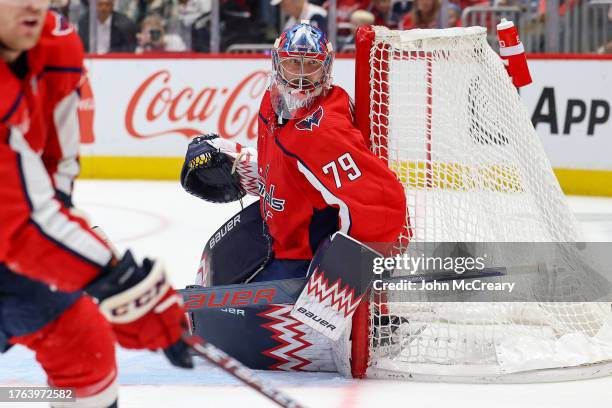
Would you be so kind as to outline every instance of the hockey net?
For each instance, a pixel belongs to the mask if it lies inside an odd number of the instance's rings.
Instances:
[[[576,221],[571,213],[527,113],[498,56],[487,43],[485,29],[479,27],[427,30],[393,31],[379,27],[364,27],[357,34],[356,85],[356,121],[375,154],[386,162],[404,186],[407,200],[405,252],[427,242],[574,242],[580,240]],[[353,327],[353,375],[358,376],[446,381],[491,382],[555,381],[611,374],[612,336],[610,304],[585,302],[521,302],[475,303],[408,301],[396,298],[393,293],[374,294],[356,318]],[[499,254],[499,263],[511,258],[513,254]],[[567,264],[577,263],[570,252],[566,257]]]

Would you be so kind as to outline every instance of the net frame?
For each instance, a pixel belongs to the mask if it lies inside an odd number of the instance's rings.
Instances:
[[[569,367],[559,367],[531,370],[524,372],[500,373],[494,369],[489,371],[476,369],[467,374],[448,365],[429,364],[425,370],[415,369],[411,364],[373,368],[376,351],[372,344],[372,329],[376,323],[372,317],[372,312],[380,301],[372,296],[369,301],[361,304],[354,316],[351,338],[352,354],[351,364],[353,376],[357,378],[369,377],[414,380],[456,382],[545,382],[571,380],[612,375],[612,361],[608,360],[595,363]],[[374,46],[378,36],[391,36],[393,32],[384,28],[365,26],[358,30],[356,40],[355,111],[355,121],[362,134],[367,145],[372,147],[373,152],[389,165],[390,160],[389,143],[389,61],[382,57],[389,52],[391,45],[384,44],[378,48]],[[436,187],[432,175],[435,171],[431,153],[432,130],[432,110],[433,86],[435,79],[427,50],[413,50],[414,55],[425,59],[426,104],[425,121],[426,155],[423,182],[425,188]],[[478,27],[438,30],[412,30],[401,34],[404,41],[416,41],[433,37],[453,39],[463,35],[472,36],[483,36],[486,43],[486,30]],[[577,231],[573,217],[567,210],[567,230],[562,231],[558,237],[551,237],[560,241],[572,231]],[[557,193],[561,194],[560,188],[550,169],[550,164],[542,175]],[[407,226],[409,231],[413,230],[409,223],[411,217],[407,216]],[[373,59],[377,59],[379,69],[375,69]]]

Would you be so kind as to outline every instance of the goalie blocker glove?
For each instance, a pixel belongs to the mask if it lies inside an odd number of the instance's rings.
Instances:
[[[217,135],[210,134],[194,138],[189,144],[181,173],[181,184],[186,191],[195,196],[207,201],[218,203],[225,203],[239,200],[247,194],[258,195],[257,184],[257,154],[255,150],[221,138]]]
[[[100,310],[111,324],[118,342],[122,347],[134,349],[147,349],[152,350],[163,349],[166,356],[173,365],[185,368],[192,368],[193,364],[188,345],[180,338],[186,330],[185,315],[181,298],[170,285],[163,267],[161,263],[145,258],[140,267],[135,261],[130,251],[127,251],[119,262],[106,268],[102,274],[85,288],[85,292],[98,301]]]

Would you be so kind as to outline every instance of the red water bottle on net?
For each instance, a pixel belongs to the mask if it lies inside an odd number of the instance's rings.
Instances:
[[[519,38],[518,31],[513,22],[503,18],[497,26],[497,30],[500,49],[500,56],[505,62],[507,71],[510,76],[515,87],[519,88],[527,85],[532,82],[523,45]]]

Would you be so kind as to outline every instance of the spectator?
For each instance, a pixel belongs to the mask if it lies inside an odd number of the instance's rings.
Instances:
[[[192,31],[193,23],[200,17],[210,12],[212,8],[211,0],[178,0],[177,16],[178,18],[178,33],[187,49],[192,49]]]
[[[121,13],[113,11],[114,0],[97,0],[97,17],[96,21],[97,37],[97,49],[94,50],[90,49],[89,38],[89,18],[87,13],[83,16],[79,22],[79,34],[83,42],[86,51],[100,54],[104,54],[110,52],[134,52],[136,45],[136,37],[137,27],[128,17]]]
[[[600,54],[612,54],[612,41],[609,41],[601,46],[598,50],[599,55]],[[609,22],[612,22],[612,4],[609,9],[607,17]]]
[[[155,52],[181,52],[186,51],[185,45],[178,34],[165,34],[164,25],[160,17],[156,15],[152,15],[145,18],[142,24],[141,31],[137,34],[138,46],[136,49],[136,53]]]
[[[141,25],[145,18],[150,15],[156,15],[160,17],[164,23],[164,27],[168,28],[168,25],[173,25],[176,21],[176,0],[118,0],[116,10],[123,13],[135,21],[137,25]]]
[[[77,25],[83,15],[87,14],[88,8],[88,0],[68,0],[68,11],[69,21],[73,22]]]
[[[351,28],[350,29],[350,35],[343,37],[338,37],[338,49],[342,52],[346,52],[349,47],[352,52],[354,49],[355,39],[355,35],[358,28],[363,25],[373,25],[375,20],[375,16],[371,12],[364,10],[355,10],[350,17]]]
[[[337,0],[337,15],[338,21],[350,21],[353,12],[357,10],[366,10],[369,5],[369,0]],[[323,4],[324,8],[327,8],[327,4]]]
[[[475,6],[486,6],[490,5],[490,1],[488,0],[455,0],[452,2],[458,4],[461,10],[463,10],[468,7]]]
[[[61,14],[65,17],[68,18],[69,16],[69,12],[70,0],[51,0],[50,3],[50,9],[51,9]]]
[[[357,10],[351,14],[350,21],[352,25],[352,32],[356,32],[359,27],[363,25],[373,25],[375,20],[375,16],[371,13],[365,10]]]
[[[509,6],[524,7],[525,5],[525,1],[523,0],[494,0],[492,5],[495,7],[502,6],[506,7]]]
[[[448,6],[447,10],[448,14],[448,22],[447,27],[459,27],[462,25],[461,22],[461,10],[458,5],[457,5],[453,3],[449,3]]]
[[[602,45],[597,51],[598,54],[612,54],[612,41],[611,41],[606,44]]]
[[[400,21],[401,21],[402,17],[410,8],[410,3],[406,2],[396,2],[392,3],[392,0],[372,0],[368,9],[375,17],[374,25],[379,25],[386,26],[393,29],[397,28]]]
[[[400,28],[406,30],[416,28],[439,28],[440,0],[415,0],[412,10],[405,15],[400,25]]]
[[[259,22],[248,9],[246,5],[242,2],[231,0],[222,2],[220,11],[221,28],[221,42],[220,47],[222,51],[227,49],[230,45],[240,43],[256,43],[267,40],[264,33],[265,25]],[[198,52],[210,52],[210,13],[203,13],[192,25],[192,50]]]
[[[559,13],[559,15],[564,16],[568,8],[572,9],[573,8],[579,4],[580,4],[580,0],[560,0]],[[539,7],[539,9],[540,15],[545,16],[547,8],[546,1],[541,1]]]
[[[88,0],[50,0],[50,8],[66,17],[70,22],[78,22],[85,12],[88,5]]]
[[[270,3],[273,6],[280,5],[281,10],[286,14],[290,16],[284,26],[284,31],[303,20],[309,20],[310,24],[320,29],[325,32],[327,32],[327,14],[326,10],[319,6],[309,3],[308,0],[271,0]]]

